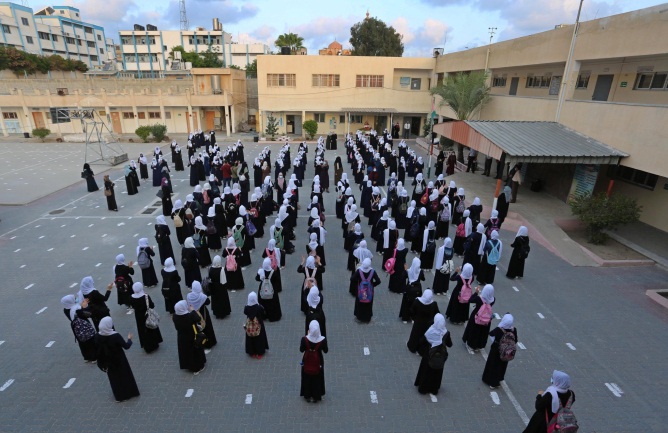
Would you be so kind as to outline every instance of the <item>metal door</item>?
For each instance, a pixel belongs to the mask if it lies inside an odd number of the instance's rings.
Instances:
[[[517,94],[517,90],[519,82],[519,77],[512,77],[511,80],[509,92],[509,95],[514,96]]]
[[[292,118],[294,118],[294,134],[300,136],[302,135],[302,116],[300,115],[296,115]]]
[[[205,130],[210,131],[214,129],[214,125],[215,113],[214,111],[205,111]]]
[[[592,98],[592,100],[597,101],[607,101],[611,87],[613,81],[614,75],[610,74],[604,75],[598,75]]]
[[[118,112],[110,112],[111,121],[112,125],[113,132],[118,134],[122,134],[122,124],[120,118],[120,113]]]
[[[42,112],[32,112],[33,120],[34,120],[35,128],[45,128],[44,116],[43,116]]]

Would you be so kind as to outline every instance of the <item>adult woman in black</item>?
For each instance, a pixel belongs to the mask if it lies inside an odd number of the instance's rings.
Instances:
[[[272,267],[270,258],[265,258],[263,261],[262,267],[259,269],[255,278],[259,282],[258,291],[260,304],[266,312],[266,318],[271,322],[278,321],[282,318],[282,313],[279,296],[279,292],[282,291],[280,273],[273,269]],[[262,290],[265,280],[267,278],[273,289],[273,296],[270,298],[263,298]]]
[[[322,278],[322,275],[325,271],[325,267],[320,265],[319,257],[309,256],[306,259],[303,255],[301,263],[297,269],[297,272],[304,274],[304,279],[301,285],[301,311],[306,313],[308,309],[307,297],[309,292],[309,288],[307,284],[307,280],[314,279],[316,285],[320,290],[324,290]]]
[[[225,261],[226,289],[231,291],[242,290],[245,288],[245,284],[244,279],[239,261],[242,254],[241,249],[237,248],[232,237],[228,237],[227,242],[227,246],[222,253],[222,257]],[[229,258],[231,256],[234,258]]]
[[[470,303],[475,306],[469,317],[462,339],[469,349],[476,350],[483,349],[486,345],[491,325],[491,321],[485,324],[479,323],[476,317],[483,306],[486,305],[490,308],[494,305],[495,301],[494,292],[494,287],[488,283],[481,291],[479,287],[477,287],[470,299]]]
[[[161,265],[164,265],[167,258],[174,258],[174,255],[171,243],[170,236],[171,233],[164,216],[160,215],[161,216],[156,217],[155,232],[155,237],[158,247]]]
[[[300,395],[309,402],[319,402],[325,394],[324,365],[324,360],[323,353],[328,353],[327,339],[320,333],[320,327],[317,320],[310,321],[308,332],[306,336],[302,337],[300,345],[300,352],[305,353],[302,363]]]
[[[204,344],[204,349],[209,349],[217,344],[217,340],[213,326],[210,313],[207,307],[210,303],[208,296],[204,294],[201,285],[200,281],[193,281],[191,292],[187,294],[186,299],[189,305],[196,311],[197,311],[205,324],[202,330],[208,339]]]
[[[87,191],[90,192],[98,191],[99,188],[94,178],[94,174],[88,163],[83,164],[83,170],[81,174],[82,178],[86,179],[87,187]]]
[[[144,181],[149,179],[148,170],[148,161],[146,157],[145,157],[143,153],[140,153],[139,159],[139,164],[140,174],[141,180],[145,180]]]
[[[155,287],[158,283],[157,275],[153,263],[153,258],[155,255],[154,248],[149,245],[147,238],[142,238],[138,240],[138,245],[136,251],[138,262],[141,266],[140,257],[145,253],[148,260],[148,266],[144,268],[140,267],[142,275],[142,280],[143,284],[147,287]]]
[[[172,318],[175,327],[177,332],[177,338],[179,362],[179,368],[189,370],[196,376],[205,368],[206,358],[203,347],[199,347],[195,345],[195,338],[197,327],[200,321],[200,316],[186,301],[182,300],[175,304],[175,313]]]
[[[159,327],[154,329],[149,328],[145,325],[148,308],[155,308],[153,301],[144,291],[144,285],[140,282],[135,282],[132,288],[134,293],[131,296],[131,304],[133,308],[137,327],[140,345],[146,353],[150,353],[158,349],[159,345],[163,340],[160,331]]]
[[[170,257],[165,260],[164,267],[161,271],[162,281],[162,293],[165,300],[165,310],[171,314],[174,314],[174,308],[175,304],[183,299],[179,283],[181,280],[177,270],[174,265],[174,259]]]
[[[114,188],[115,184],[110,180],[109,175],[105,175],[103,179],[104,179],[104,192],[107,202],[108,210],[113,211],[118,211],[117,204],[115,199],[115,195]]]
[[[106,372],[115,398],[118,403],[140,395],[133,373],[124,352],[132,346],[132,340],[133,334],[129,332],[127,341],[116,332],[111,317],[107,316],[101,320],[99,331],[95,338],[95,342],[97,347],[97,353],[98,367],[102,370]]]
[[[402,299],[399,316],[404,323],[408,323],[411,319],[412,321],[411,308],[415,299],[422,294],[422,290],[421,281],[425,280],[424,274],[421,268],[421,262],[419,258],[413,258],[410,268],[405,265],[406,271],[406,287]]]
[[[164,216],[170,216],[173,209],[173,205],[171,197],[172,190],[170,182],[167,178],[162,178],[161,189],[160,195],[161,195],[162,212]]]
[[[415,299],[410,309],[410,314],[413,320],[413,324],[407,346],[412,353],[416,353],[419,347],[421,338],[433,323],[434,317],[437,313],[440,313],[438,305],[433,299],[433,292],[429,289],[425,289],[423,294]]]
[[[443,368],[434,368],[429,365],[430,354],[436,351],[444,351],[447,358],[447,351],[446,347],[452,347],[452,340],[450,334],[445,325],[445,318],[440,314],[435,314],[433,325],[425,332],[420,341],[419,352],[422,358],[414,385],[418,387],[419,394],[430,394],[437,395],[442,383]]]
[[[471,264],[465,264],[462,269],[458,267],[454,273],[450,276],[450,281],[457,281],[450,298],[445,315],[453,324],[463,324],[469,317],[469,300],[465,300],[464,302],[460,302],[459,297],[462,288],[466,283],[469,287],[473,282],[473,268]]]
[[[229,296],[225,286],[227,282],[226,275],[223,269],[222,258],[218,254],[213,258],[212,265],[209,269],[210,286],[211,310],[214,315],[217,319],[221,319],[231,314],[231,309]]]
[[[201,281],[201,277],[199,263],[199,256],[193,240],[190,236],[184,240],[184,245],[181,256],[181,264],[184,269],[186,287],[190,288],[193,281]]]
[[[521,226],[518,231],[516,236],[511,246],[513,250],[506,275],[506,277],[511,279],[516,278],[523,278],[525,262],[530,250],[528,232],[527,228],[525,226]]]
[[[481,380],[492,388],[496,388],[500,386],[500,382],[504,380],[508,362],[501,359],[500,346],[502,339],[511,339],[517,344],[517,329],[513,326],[514,320],[512,315],[508,313],[503,316],[497,327],[492,330],[489,334],[492,342]]]
[[[392,250],[393,252],[387,258],[394,258],[395,262],[394,271],[390,276],[388,289],[394,293],[404,293],[406,286],[406,271],[405,267],[408,250],[405,246],[404,238],[399,238],[397,241],[397,246]],[[385,264],[387,260],[384,260],[383,265],[383,269],[385,269]]]

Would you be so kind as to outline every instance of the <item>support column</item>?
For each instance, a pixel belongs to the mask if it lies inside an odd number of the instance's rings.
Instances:
[[[4,118],[2,110],[2,108],[0,105],[0,122],[3,122],[1,126],[0,124],[0,129],[2,130],[3,136],[8,137],[9,135],[9,133],[8,133],[4,123]]]
[[[224,111],[226,127],[226,136],[230,138],[231,132],[231,126],[230,128],[231,117],[229,111],[228,100],[228,96],[226,92],[225,94],[225,102]]]
[[[234,107],[233,105],[229,105],[229,101],[228,94],[229,93],[225,92],[225,101],[230,113],[231,125],[230,124],[232,133],[236,133],[236,120]]]
[[[301,118],[302,126],[305,121],[306,121],[305,117],[306,111],[304,110],[302,110],[302,114]],[[306,137],[305,130],[304,132],[303,126],[301,127],[302,133],[302,138],[305,139]],[[286,130],[287,128],[287,117],[286,119]]]
[[[188,125],[190,132],[194,132],[194,127],[192,119],[193,115],[192,105],[188,105],[188,117],[186,120],[188,123]]]
[[[22,90],[18,88],[18,93],[21,99],[21,103],[22,109],[24,115],[27,120],[23,122],[21,122],[22,126],[23,132],[31,132],[35,128],[31,114],[26,104],[25,98]],[[25,131],[27,125],[28,129],[29,130]]]
[[[166,125],[165,109],[164,104],[164,100],[162,97],[162,89],[158,89],[158,96],[160,113],[161,119],[163,122],[162,123]]]

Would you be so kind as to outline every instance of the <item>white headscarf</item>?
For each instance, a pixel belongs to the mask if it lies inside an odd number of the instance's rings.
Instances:
[[[468,209],[464,211],[463,216],[465,219],[464,224],[465,222],[465,237],[467,237],[471,235],[472,231],[472,221],[470,217],[469,218],[470,212]]]
[[[395,231],[396,229],[396,223],[393,219],[388,222],[388,228],[383,231],[383,248],[389,248],[389,245],[390,231]]]
[[[140,249],[149,247],[148,239],[146,238],[143,238],[139,239],[137,248],[136,249],[136,254],[139,255]]]
[[[174,205],[172,211],[174,212],[182,208],[183,206],[182,200],[178,199],[174,202]]]
[[[134,292],[131,296],[134,298],[138,299],[144,296],[145,296],[144,287],[143,283],[139,282],[135,282],[132,287],[133,292]]]
[[[490,219],[493,219],[498,218],[498,210],[492,210],[491,213]]]
[[[315,258],[312,256],[308,256],[305,261],[305,268],[314,269],[315,269],[316,265]]]
[[[118,333],[112,328],[114,327],[113,322],[111,317],[107,316],[103,318],[102,318],[99,324],[98,329],[99,334],[103,336],[108,336]]]
[[[173,258],[170,257],[166,259],[164,263],[164,268],[165,272],[172,272],[176,270],[175,265],[174,267],[174,262]]]
[[[464,279],[468,280],[472,278],[473,272],[473,266],[469,263],[465,264],[462,269],[461,276]]]
[[[317,207],[312,207],[310,213],[310,217],[315,219],[319,219],[319,212]]]
[[[363,240],[359,243],[359,247],[353,251],[353,256],[357,258],[360,262],[367,258],[371,259],[373,258],[373,254],[367,247],[367,241]]]
[[[442,267],[445,260],[451,260],[453,252],[453,243],[450,237],[447,237],[444,241],[444,243],[437,251],[435,266],[438,270]],[[448,249],[448,254],[447,254],[450,258],[446,259],[446,249]]]
[[[499,323],[498,327],[507,330],[512,330],[514,326],[514,318],[510,313],[506,313],[502,318],[500,323]]]
[[[258,300],[257,293],[253,291],[248,294],[247,301],[247,306],[251,306],[258,305]]]
[[[486,284],[483,288],[480,294],[480,298],[482,299],[484,303],[488,304],[492,304],[493,303],[495,299],[494,294],[494,287],[490,284]]]
[[[483,224],[479,223],[478,224],[476,228],[476,231],[481,234],[481,240],[478,251],[478,255],[482,255],[484,252],[484,248],[487,241],[487,238],[485,234],[485,228]]]
[[[439,313],[434,316],[434,323],[430,327],[425,333],[425,337],[432,347],[435,347],[444,343],[442,340],[445,335],[447,331],[445,324],[445,317]]]
[[[371,259],[369,258],[365,258],[362,262],[360,269],[365,273],[370,271],[371,269]]]
[[[309,325],[309,329],[306,338],[312,343],[316,344],[320,342],[326,338],[321,335],[320,325],[316,320],[312,320]]]
[[[317,286],[312,286],[309,291],[308,295],[307,296],[307,302],[310,307],[316,309],[319,304],[321,299],[319,295],[319,290]]]
[[[419,258],[415,257],[412,262],[411,266],[408,270],[407,272],[409,283],[409,284],[414,282],[418,280],[420,276],[420,270],[421,262]]]
[[[350,208],[350,211],[346,214],[345,219],[346,217],[346,222],[349,223],[355,220],[358,216],[359,215],[356,210],[357,210],[357,206],[353,203]]]
[[[89,294],[93,291],[97,289],[94,288],[94,281],[92,277],[91,276],[87,276],[82,279],[82,280],[80,284],[80,289],[81,293],[85,296]]]
[[[309,241],[308,245],[311,250],[315,250],[318,246],[317,235],[316,233],[311,233],[309,237],[310,243]]]
[[[549,392],[552,396],[551,411],[556,414],[559,409],[560,403],[559,397],[557,393],[566,393],[571,386],[571,380],[569,375],[563,372],[554,369],[551,380],[552,385],[547,388],[543,395]]]
[[[521,225],[516,235],[516,237],[524,236],[528,236],[528,231],[527,227]]]
[[[188,293],[186,297],[188,304],[192,306],[194,310],[199,310],[206,301],[207,297],[202,291],[201,283],[196,280],[192,282],[192,292]]]
[[[362,233],[361,225],[358,223],[356,223],[354,227],[354,233],[357,235],[363,234]]]
[[[411,218],[415,209],[416,205],[416,201],[414,200],[412,200],[407,210],[406,216],[407,218]]]
[[[404,238],[399,238],[397,241],[397,248],[396,246],[397,251],[402,251],[407,248],[405,246],[405,242]]]
[[[472,205],[479,206],[477,205],[481,205],[481,203],[479,197],[475,197]]]
[[[214,268],[222,268],[222,259],[220,255],[217,255],[213,258],[211,267]]]
[[[427,289],[423,292],[422,296],[417,298],[419,302],[423,304],[424,305],[428,305],[432,303],[433,301],[433,293],[431,289]]]
[[[271,259],[268,257],[263,259],[262,265],[260,269],[258,271],[258,275],[262,281],[265,279],[265,272],[271,272],[273,269],[271,265]]]
[[[189,237],[184,240],[184,248],[194,248],[194,240],[191,238],[193,237]],[[231,236],[230,239],[232,239]]]
[[[188,313],[188,303],[184,300],[180,300],[182,301],[177,302],[174,307],[175,313],[177,315],[184,315]]]
[[[457,192],[457,195],[461,197],[464,196],[465,196],[465,192],[464,188],[459,188]]]

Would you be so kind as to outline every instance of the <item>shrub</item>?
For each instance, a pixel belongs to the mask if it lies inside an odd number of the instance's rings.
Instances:
[[[141,142],[147,143],[148,139],[151,134],[151,127],[149,126],[141,126],[135,130],[135,134],[143,141]]]
[[[156,124],[150,127],[151,134],[153,135],[153,136],[156,142],[162,142],[166,135],[167,130],[167,126],[162,124]]]
[[[314,120],[308,120],[303,123],[303,128],[307,135],[308,140],[309,139],[313,139],[313,138],[317,133],[318,127],[318,123]]]
[[[272,142],[273,141],[278,131],[278,123],[276,119],[276,118],[271,115],[267,117],[267,119],[266,134],[271,137]]]
[[[608,198],[604,192],[598,194],[589,196],[581,195],[576,197],[570,202],[571,210],[585,225],[590,243],[597,244],[604,244],[609,237],[603,230],[613,229],[620,225],[638,221],[642,208],[637,204],[636,200],[626,196],[620,195],[613,195]]]
[[[42,142],[44,142],[44,138],[51,134],[50,130],[46,128],[36,128],[32,130],[32,135],[40,138]]]

